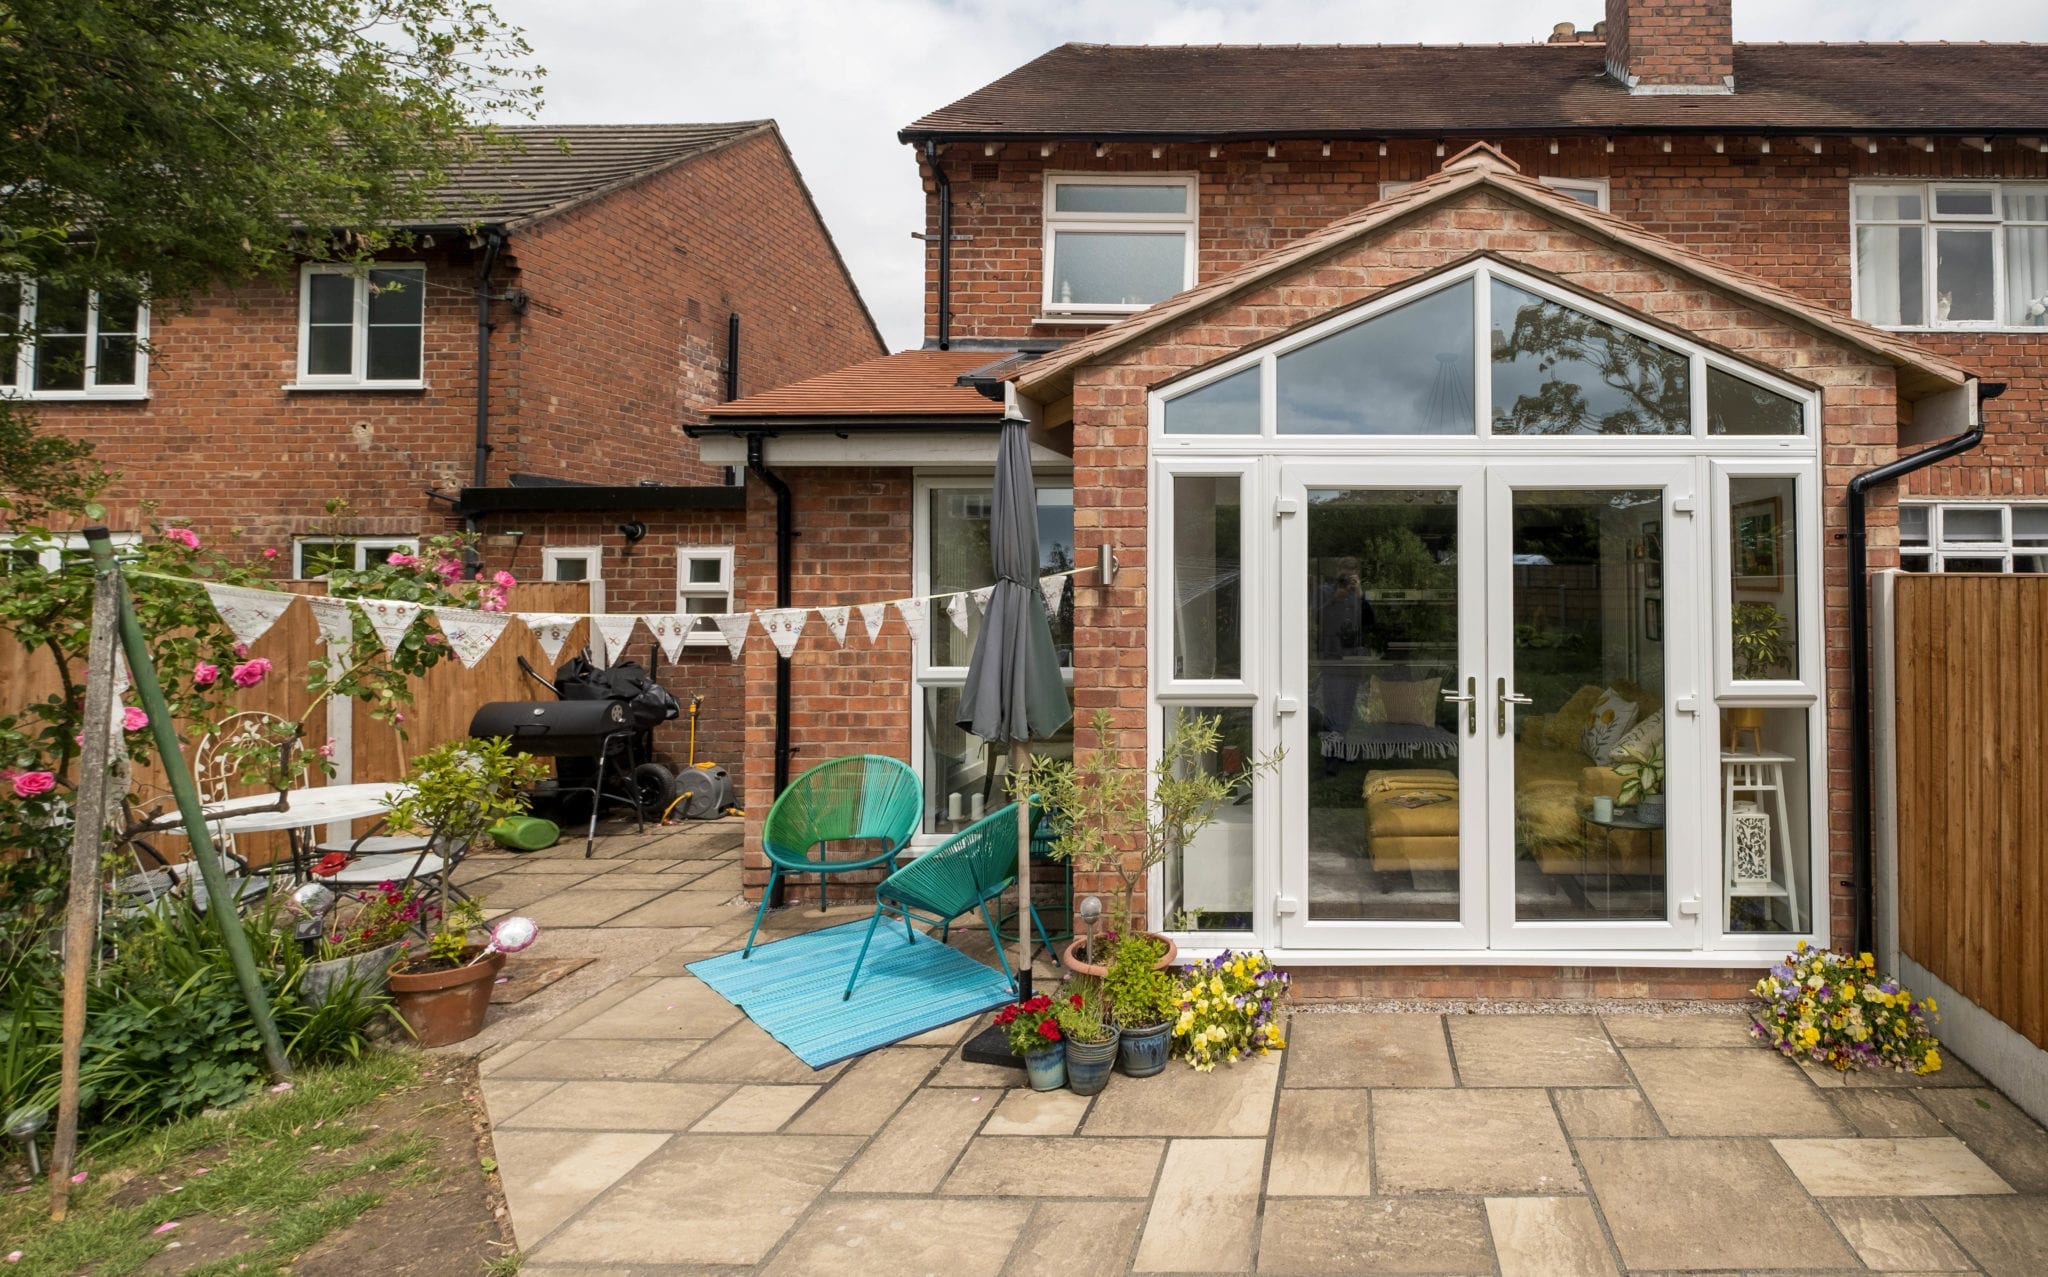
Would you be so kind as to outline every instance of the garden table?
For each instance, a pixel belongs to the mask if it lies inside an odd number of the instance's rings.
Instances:
[[[283,809],[278,808],[279,796],[276,792],[235,797],[206,804],[201,809],[214,836],[284,831],[291,837],[293,876],[302,878],[310,865],[308,832],[322,825],[347,825],[358,820],[384,816],[395,806],[404,787],[400,782],[376,782],[301,788],[285,792]],[[181,822],[175,811],[159,816],[144,826],[144,832],[181,832]]]

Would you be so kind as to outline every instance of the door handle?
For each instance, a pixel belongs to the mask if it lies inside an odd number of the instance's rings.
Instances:
[[[1468,734],[1476,734],[1477,726],[1477,708],[1476,677],[1468,677],[1466,681],[1466,690],[1462,695],[1453,690],[1446,690],[1441,693],[1443,701],[1466,705],[1467,727]]]
[[[1506,736],[1508,728],[1508,705],[1526,705],[1534,703],[1532,697],[1508,691],[1506,678],[1497,679],[1496,695],[1497,703],[1497,735]]]

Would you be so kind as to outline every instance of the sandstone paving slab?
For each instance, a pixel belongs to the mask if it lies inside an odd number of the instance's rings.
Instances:
[[[1502,1277],[1618,1277],[1618,1272],[1590,1202],[1585,1197],[1487,1198],[1486,1213]]]
[[[2007,1196],[1983,1198],[1929,1198],[1923,1203],[1931,1215],[1964,1250],[1987,1277],[2036,1277],[2044,1271],[2044,1256],[2048,1256],[2048,1200],[2037,1196]]]
[[[1618,1086],[1629,1082],[1622,1060],[1597,1017],[1570,1015],[1484,1015],[1446,1017],[1459,1084],[1469,1087]]]
[[[591,880],[587,875],[523,875],[507,872],[491,877],[466,889],[487,907],[525,910],[533,907],[539,902],[552,899],[577,884]]]
[[[1632,1087],[1615,1088],[1561,1088],[1553,1090],[1552,1098],[1566,1132],[1573,1138],[1653,1138],[1664,1134],[1647,1102],[1639,1091]]]
[[[1771,1142],[1807,1191],[1817,1197],[1863,1196],[1895,1197],[1987,1195],[2012,1192],[2010,1186],[1956,1138],[1777,1139]]]
[[[1788,1267],[1818,1269],[1854,1268],[1856,1261],[1827,1217],[1806,1195],[1766,1141],[1733,1139],[1595,1140],[1578,1141],[1578,1156],[1624,1265],[1631,1271],[1746,1270]]]
[[[1365,1090],[1291,1089],[1281,1093],[1275,1122],[1266,1191],[1269,1196],[1363,1196],[1371,1194],[1370,1092]]]
[[[721,923],[711,923],[701,926],[676,929],[690,932],[689,938],[677,943],[674,953],[695,959],[741,950],[751,925],[751,917],[741,916],[736,919]]]
[[[482,1076],[488,1076],[501,1071],[513,1061],[539,1047],[544,1039],[523,1039],[505,1043],[487,1051],[479,1057],[478,1069]]]
[[[659,890],[613,890],[607,886],[579,885],[554,894],[525,907],[522,912],[544,927],[590,927],[600,925],[660,896]]]
[[[507,1122],[516,1114],[554,1089],[558,1082],[550,1080],[514,1080],[495,1075],[485,1075],[480,1078],[480,1087],[490,1121],[495,1124]]]
[[[684,1131],[730,1095],[732,1088],[723,1084],[702,1084],[659,1081],[571,1081],[562,1082],[514,1115],[505,1125],[521,1128],[632,1131]]]
[[[1746,1014],[1611,1013],[1600,1018],[1615,1043],[1622,1047],[1739,1047],[1756,1045],[1751,1020]]]
[[[608,890],[621,890],[663,892],[674,890],[685,885],[685,880],[669,873],[654,871],[659,867],[636,861],[631,869],[612,873],[592,884]]]
[[[992,1136],[1068,1136],[1074,1134],[1090,1104],[1090,1099],[1066,1089],[1042,1092],[1021,1088],[993,1092],[1002,1097],[983,1129],[984,1134]]]
[[[820,1090],[818,1086],[794,1085],[749,1085],[740,1087],[689,1128],[697,1133],[766,1133],[778,1130]]]
[[[1211,1138],[1171,1140],[1140,1241],[1133,1271],[1193,1273],[1242,1270],[1250,1266],[1258,1216],[1261,1177],[1266,1147],[1264,1139]]]
[[[493,1134],[494,1151],[517,1242],[528,1250],[639,1164],[671,1137],[662,1133],[596,1132],[500,1129]]]
[[[792,1134],[869,1135],[877,1132],[937,1067],[944,1053],[938,1049],[890,1047],[860,1057],[790,1125]]]
[[[958,1045],[981,1022],[979,1016],[969,1016],[903,1040],[897,1045],[910,1046],[929,1046],[950,1047]]]
[[[572,1262],[639,1265],[755,1265],[765,1258],[857,1151],[862,1141],[845,1136],[676,1135],[533,1252],[536,1263]]]
[[[794,1232],[762,1271],[765,1277],[922,1277],[941,1273],[949,1277],[997,1277],[1032,1209],[1031,1204],[960,1198],[874,1201],[833,1197],[825,1200]]]
[[[1889,1272],[1965,1271],[1972,1267],[1969,1260],[1920,1202],[1901,1199],[1865,1198],[1841,1198],[1821,1203],[1863,1263],[1873,1270]]]
[[[672,1079],[686,1081],[715,1081],[762,1084],[805,1084],[830,1082],[846,1069],[844,1062],[814,1070],[750,1020],[742,1019],[692,1053],[666,1075]]]
[[[1456,1084],[1441,1019],[1439,1015],[1408,1013],[1330,1014],[1297,1014],[1290,1020],[1286,1085],[1290,1087],[1450,1087]]]
[[[1118,1079],[1098,1096],[1081,1132],[1090,1136],[1264,1137],[1270,1128],[1274,1096],[1281,1074],[1281,1056],[1271,1054],[1201,1072],[1175,1061],[1161,1074],[1145,1079]]]
[[[596,857],[585,859],[579,855],[561,857],[527,854],[501,872],[506,875],[549,877],[569,875],[590,878],[628,867],[631,863],[624,859]]]
[[[688,964],[701,960],[703,955],[684,951],[684,947],[710,929],[702,927],[672,928],[670,934],[676,938],[677,950],[663,955],[635,971],[635,975],[643,977],[681,977],[689,974]]]
[[[2048,1134],[2024,1111],[1990,1087],[1916,1092],[1915,1098],[2019,1192],[2048,1194]]]
[[[1045,1137],[978,1137],[971,1142],[941,1189],[947,1195],[1056,1197],[1081,1196],[1104,1198],[1149,1196],[1165,1149],[1165,1140],[1144,1138],[1104,1139]]]
[[[1480,1203],[1472,1200],[1313,1198],[1270,1199],[1263,1215],[1258,1251],[1258,1271],[1282,1274],[1387,1274],[1458,1275],[1494,1273],[1493,1256]]]
[[[574,1005],[524,1026],[519,1032],[520,1038],[537,1041],[561,1037],[653,985],[656,981],[628,976],[592,994],[585,995]],[[511,1009],[515,1012],[524,1009],[527,1003],[536,1003],[589,973],[587,968]]]
[[[1838,1136],[1851,1134],[1848,1126],[1820,1092],[1810,1086],[1797,1068],[1776,1054],[1757,1047],[1743,1049],[1633,1048],[1624,1052],[1644,1094],[1671,1135],[1679,1136]]]
[[[918,1091],[890,1119],[833,1187],[838,1193],[927,1194],[936,1192],[963,1150],[995,1108],[1000,1092],[932,1088]]]
[[[628,1038],[709,1039],[743,1017],[741,1011],[700,981],[688,976],[656,979],[618,1003],[559,1035],[571,1038]]]
[[[1937,1137],[1949,1134],[1948,1130],[1918,1098],[1916,1092],[1892,1090],[1842,1090],[1830,1091],[1829,1100],[1858,1135],[1869,1137]]]
[[[1376,1190],[1380,1193],[1558,1194],[1582,1191],[1571,1153],[1545,1090],[1500,1088],[1460,1090],[1376,1090],[1371,1098]]]
[[[1083,1200],[1038,1203],[1002,1277],[1124,1277],[1147,1212],[1143,1201]],[[1075,1238],[1086,1238],[1085,1244],[1077,1245]]]
[[[541,1041],[510,1059],[493,1073],[506,1078],[599,1079],[658,1078],[704,1044],[702,1039],[568,1038]]]
[[[1027,1085],[1027,1075],[1021,1067],[997,1066],[968,1061],[955,1054],[949,1057],[929,1084],[942,1087],[1003,1088],[1018,1088]]]
[[[607,925],[630,927],[718,927],[743,917],[751,924],[752,911],[731,903],[737,890],[703,890],[699,881],[668,892],[610,921]]]
[[[1989,1084],[1954,1055],[1943,1052],[1942,1066],[1937,1072],[1925,1075],[1889,1069],[1840,1070],[1806,1059],[1797,1060],[1798,1065],[1815,1085],[1828,1088],[1894,1090],[1928,1090],[1958,1088],[1985,1087]]]

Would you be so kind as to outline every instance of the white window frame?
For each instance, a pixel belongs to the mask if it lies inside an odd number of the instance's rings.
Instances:
[[[424,389],[426,314],[425,298],[426,264],[420,261],[388,262],[378,261],[363,269],[345,264],[308,262],[302,265],[299,284],[296,381],[287,390],[353,389],[404,390]],[[369,271],[415,270],[421,272],[422,302],[420,377],[411,379],[373,380],[364,375],[367,371],[369,276]],[[354,278],[354,296],[352,320],[351,374],[316,374],[309,373],[311,280],[319,275],[346,275]]]
[[[1914,571],[1948,571],[1948,560],[1999,560],[2001,572],[2012,573],[2015,556],[2048,560],[2048,546],[2022,546],[2014,543],[2014,513],[2016,509],[2048,510],[2048,502],[2017,501],[1913,500],[1902,503],[1902,510],[1908,507],[1925,511],[1928,528],[1926,542],[1908,545],[1901,529],[1900,554],[1902,565],[1912,560],[1921,566],[1907,569]],[[1994,539],[1951,537],[1946,526],[1948,513],[1963,510],[1998,512],[2000,519],[2000,535]]]
[[[38,285],[32,281],[20,283],[17,316],[19,338],[11,385],[0,385],[0,397],[24,400],[56,402],[141,400],[147,398],[150,309],[147,300],[138,300],[135,336],[135,382],[101,386],[97,382],[97,357],[99,342],[99,290],[88,290],[83,388],[76,390],[41,390],[34,388],[37,301]]]
[[[82,533],[42,537],[20,536],[0,540],[0,553],[34,553],[39,567],[46,571],[56,571],[61,567],[64,554],[69,553],[77,554],[89,551],[90,545]],[[110,543],[115,552],[132,549],[141,544],[142,534],[134,532],[115,532],[110,535]]]
[[[1922,295],[1927,312],[1921,324],[1879,325],[1891,331],[2006,331],[2039,334],[2048,333],[2048,326],[2019,323],[2013,298],[2007,297],[2006,258],[2007,227],[2048,226],[2048,220],[2007,218],[2005,195],[2011,188],[2032,187],[2048,190],[2048,180],[2018,180],[1975,182],[1874,179],[1849,184],[1851,314],[1860,319],[1864,317],[1857,232],[1866,227],[1915,226],[1923,228]],[[1937,232],[1943,228],[1988,229],[1992,240],[1992,284],[1994,308],[1992,320],[1942,321],[1933,315],[1938,302],[1936,282],[1939,259]],[[1860,189],[1914,189],[1923,201],[1921,218],[1858,218],[1855,200]],[[1934,201],[1941,192],[1982,190],[1992,193],[1992,214],[1936,214]]]
[[[714,547],[678,546],[676,565],[676,612],[688,615],[686,601],[690,599],[715,599],[721,602],[719,613],[733,613],[734,581],[734,549],[730,546]],[[706,614],[699,613],[705,619],[693,625],[684,641],[692,646],[726,645],[726,639]],[[720,565],[720,579],[718,583],[693,582],[689,581],[689,566],[696,561],[717,561]]]
[[[1184,269],[1180,292],[1194,286],[1197,277],[1199,238],[1199,177],[1191,173],[1083,173],[1047,172],[1043,178],[1041,232],[1041,305],[1046,316],[1053,322],[1069,317],[1113,317],[1140,312],[1157,303],[1131,304],[1058,302],[1054,296],[1054,257],[1055,235],[1057,231],[1109,233],[1180,233],[1184,242]],[[1186,191],[1185,214],[1147,214],[1061,213],[1056,211],[1056,191],[1061,185],[1178,186]]]
[[[307,576],[305,569],[305,553],[307,546],[315,544],[350,544],[353,548],[353,570],[362,571],[369,567],[371,554],[378,554],[380,563],[383,557],[395,552],[418,554],[419,537],[409,536],[356,536],[342,535],[308,535],[294,539],[292,565],[294,580],[325,580],[325,574]]]
[[[1609,211],[1610,187],[1608,178],[1573,178],[1546,176],[1539,176],[1538,181],[1544,185],[1562,193],[1588,192],[1597,196],[1592,206],[1603,212]]]
[[[604,582],[602,572],[602,547],[597,545],[566,545],[562,546],[543,546],[542,551],[542,581],[547,582],[563,582],[556,574],[558,564],[566,560],[583,559],[588,561],[588,575],[582,580],[589,587],[589,610],[594,613],[604,611]]]
[[[1378,198],[1383,200],[1397,194],[1418,184],[1419,179],[1413,180],[1389,180],[1381,181],[1378,185]]]

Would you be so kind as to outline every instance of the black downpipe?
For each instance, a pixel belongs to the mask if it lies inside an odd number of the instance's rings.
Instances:
[[[490,340],[494,327],[490,314],[492,298],[491,277],[505,239],[502,231],[486,231],[483,259],[477,283],[477,398],[474,437],[473,487],[481,489],[487,486],[488,460],[493,449],[490,440]],[[480,521],[474,513],[465,516],[465,529],[470,535],[470,543],[463,556],[472,578],[481,578],[484,564],[474,542]]]
[[[1850,749],[1852,872],[1856,951],[1872,952],[1875,942],[1875,909],[1872,792],[1872,697],[1870,684],[1868,547],[1866,497],[1871,491],[1911,473],[1974,449],[1984,439],[1983,405],[2005,393],[2005,382],[1981,382],[1978,386],[1978,423],[1962,434],[1852,478],[1848,485],[1849,626],[1850,632],[1849,672],[1851,699]]]
[[[759,433],[747,436],[747,467],[774,494],[776,503],[776,606],[782,608],[790,607],[794,534],[791,490],[784,480],[767,467],[764,458],[764,439]],[[790,738],[791,659],[778,653],[775,688],[774,792],[778,797],[787,786],[792,749]]]
[[[937,310],[936,335],[937,349],[950,350],[950,247],[952,240],[952,222],[949,177],[939,162],[936,142],[928,139],[925,144],[925,157],[933,173],[939,205],[937,261]]]
[[[741,320],[737,311],[729,313],[728,326],[728,349],[725,373],[725,401],[731,402],[739,398],[739,364]]]

